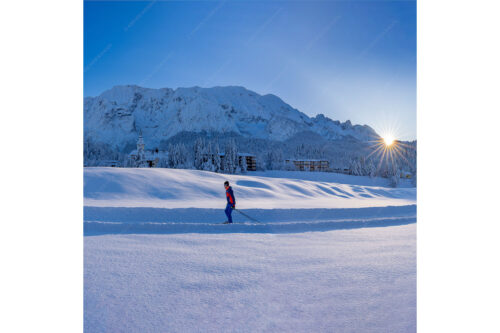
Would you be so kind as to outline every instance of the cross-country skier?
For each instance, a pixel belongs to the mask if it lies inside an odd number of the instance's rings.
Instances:
[[[227,214],[228,221],[227,221],[223,223],[228,224],[233,223],[231,213],[232,215],[232,210],[235,209],[236,202],[235,199],[233,191],[228,181],[224,181],[224,186],[226,190],[226,195],[227,203],[225,211],[226,216]]]

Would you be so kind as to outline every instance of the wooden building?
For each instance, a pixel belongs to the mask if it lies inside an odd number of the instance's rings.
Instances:
[[[242,167],[243,161],[244,158],[247,165],[247,167],[246,171],[255,171],[257,170],[256,163],[256,156],[251,154],[245,153],[238,153],[238,164],[241,168]],[[221,169],[224,170],[224,161],[225,155],[226,154],[222,153],[218,156],[220,156],[221,164]],[[213,157],[212,158],[212,162],[215,164]]]
[[[256,171],[256,156],[251,154],[241,153],[239,153],[238,156],[239,165],[241,168],[242,164],[243,158],[245,159],[247,166],[247,171]]]
[[[329,161],[325,160],[307,159],[299,159],[293,160],[287,159],[286,162],[288,164],[293,164],[297,170],[302,171],[322,171],[320,172],[328,171],[329,167]]]
[[[110,167],[119,167],[121,166],[119,161],[117,160],[104,160],[100,162],[99,166]]]

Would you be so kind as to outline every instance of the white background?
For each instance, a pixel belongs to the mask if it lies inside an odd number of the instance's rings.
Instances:
[[[83,58],[83,2],[62,0],[58,1],[0,1],[0,106],[1,164],[0,253],[1,258],[0,301],[1,311],[0,332],[75,332],[83,330],[82,140]],[[418,0],[418,328],[418,332],[499,332],[498,303],[500,296],[500,231],[499,202],[498,114],[500,110],[499,4],[494,1],[458,1]]]

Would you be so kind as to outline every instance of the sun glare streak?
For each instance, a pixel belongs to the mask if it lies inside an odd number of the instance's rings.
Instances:
[[[388,134],[384,136],[383,139],[386,146],[392,146],[395,140],[393,136],[390,134]]]
[[[366,157],[367,158],[373,157],[376,161],[376,171],[379,172],[383,168],[392,173],[394,169],[398,163],[397,161],[403,161],[408,163],[408,159],[404,156],[403,151],[406,149],[411,147],[396,139],[393,135],[389,134],[385,134],[377,140],[370,143],[372,150]]]
[[[376,173],[383,171],[384,173],[388,172],[389,175],[396,171],[396,168],[399,168],[401,162],[405,164],[410,163],[406,155],[408,149],[416,149],[411,144],[407,144],[398,140],[400,132],[398,130],[397,126],[385,126],[384,130],[380,132],[382,135],[375,140],[369,142],[372,149],[367,155],[366,158],[370,158],[375,161]]]

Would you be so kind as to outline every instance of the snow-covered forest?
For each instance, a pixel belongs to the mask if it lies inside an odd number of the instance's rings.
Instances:
[[[199,133],[181,133],[162,143],[159,149],[166,152],[165,157],[160,159],[158,167],[182,169],[193,169],[229,173],[242,173],[246,172],[246,166],[238,164],[238,153],[252,154],[256,156],[257,170],[296,170],[292,165],[285,163],[285,159],[319,159],[329,161],[330,171],[342,171],[353,175],[392,178],[397,182],[397,178],[407,173],[414,179],[416,174],[416,141],[410,142],[400,142],[398,148],[399,154],[393,154],[392,158],[375,153],[376,145],[353,140],[345,142],[345,140],[327,141],[313,135],[309,138],[305,135],[282,142],[262,139],[245,138],[237,135],[227,135]],[[84,148],[84,156],[85,166],[106,166],[109,161],[118,161],[118,166],[127,167],[132,167],[128,153],[113,150],[109,144],[97,143],[87,139]],[[228,158],[220,159],[222,153]]]

